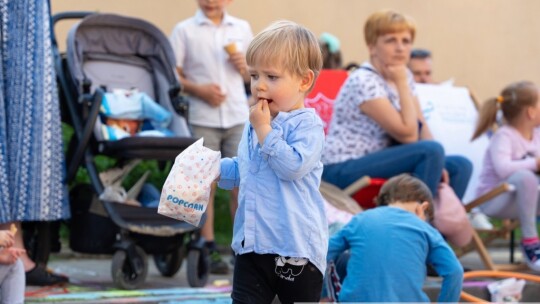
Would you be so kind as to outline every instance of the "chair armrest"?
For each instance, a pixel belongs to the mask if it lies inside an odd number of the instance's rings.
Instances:
[[[371,178],[368,176],[364,176],[359,179],[344,189],[343,190],[344,193],[350,196],[351,196],[358,191],[363,188],[367,187],[371,182]]]
[[[362,211],[362,208],[358,205],[356,201],[346,194],[339,188],[329,183],[322,181],[320,185],[320,191],[321,193],[328,203],[341,210],[346,211],[352,214],[356,214]]]
[[[515,188],[513,186],[507,183],[502,183],[493,189],[477,198],[465,205],[465,208],[467,212],[469,212],[474,208],[484,203],[501,194],[505,192],[511,191]]]

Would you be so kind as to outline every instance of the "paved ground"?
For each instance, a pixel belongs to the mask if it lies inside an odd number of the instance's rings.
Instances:
[[[149,273],[145,283],[141,286],[141,292],[135,295],[128,293],[109,298],[114,287],[111,275],[111,256],[83,255],[65,250],[61,253],[52,256],[49,265],[55,272],[63,273],[69,276],[72,284],[67,288],[55,288],[51,289],[32,287],[27,287],[27,301],[31,303],[44,301],[49,302],[54,302],[54,294],[59,294],[57,300],[66,303],[177,303],[190,299],[189,303],[206,303],[211,300],[215,303],[231,303],[228,294],[232,280],[232,271],[227,275],[211,275],[206,289],[194,289],[189,287],[186,276],[185,260],[179,272],[171,278],[162,277],[154,265],[152,258],[149,262]],[[470,253],[459,259],[466,269],[480,270],[484,268],[477,253]],[[508,247],[490,248],[490,252],[496,262],[502,263],[508,262]],[[435,297],[438,293],[440,278],[430,278],[426,283],[426,289],[430,297]],[[189,291],[199,293],[219,291],[219,294],[213,294],[211,299],[195,300],[191,297],[186,297],[184,293]],[[485,284],[481,286],[475,285],[475,289],[480,290],[479,296],[486,295]],[[70,295],[84,295],[85,300],[75,298],[69,302],[66,293]],[[540,289],[537,285],[534,290],[530,291],[537,295],[536,301],[540,301]],[[521,260],[521,253],[516,253],[516,259]],[[95,296],[95,300],[88,300],[89,295]],[[224,256],[228,262],[230,256]],[[105,290],[107,296],[103,296]]]
[[[209,275],[207,287],[200,289],[194,289],[190,287],[187,280],[185,258],[181,269],[172,277],[165,277],[160,274],[155,265],[151,255],[148,260],[149,267],[147,279],[138,290],[134,292],[118,291],[113,281],[111,273],[111,260],[112,256],[80,254],[72,252],[68,249],[64,249],[58,254],[52,254],[48,266],[55,272],[67,275],[70,279],[70,284],[66,286],[44,287],[34,287],[30,286],[26,288],[26,299],[27,303],[49,302],[78,303],[184,303],[188,298],[193,303],[206,303],[211,299],[216,303],[230,303],[230,291],[232,280],[232,265],[228,275]],[[230,261],[230,256],[224,256],[225,260]],[[195,300],[201,296],[204,300]]]
[[[48,266],[56,272],[65,274],[70,277],[70,283],[99,287],[102,289],[114,288],[114,285],[111,273],[111,256],[97,256],[74,254],[64,254],[61,256],[56,255],[52,257]],[[164,288],[189,287],[186,274],[186,259],[177,274],[172,277],[164,277],[160,274],[155,265],[151,256],[149,259],[149,272],[146,280],[142,287],[143,289]],[[230,285],[232,282],[232,267],[228,275],[210,275],[208,282],[211,285]],[[231,256],[225,256],[228,262]]]

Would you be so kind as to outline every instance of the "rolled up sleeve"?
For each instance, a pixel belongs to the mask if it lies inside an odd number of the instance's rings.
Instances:
[[[231,190],[236,187],[238,187],[240,182],[238,166],[237,157],[231,158],[223,158],[221,161],[221,175],[220,179],[218,183],[218,187],[227,190]]]
[[[301,178],[311,171],[317,165],[320,160],[324,143],[324,134],[321,121],[313,119],[305,119],[296,128],[294,132],[290,133],[288,137],[284,138],[283,131],[278,123],[273,124],[273,129],[267,136],[260,150],[262,157],[266,159],[269,165],[280,179],[285,180],[296,180]]]

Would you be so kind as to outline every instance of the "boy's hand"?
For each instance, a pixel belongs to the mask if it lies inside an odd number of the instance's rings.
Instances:
[[[246,73],[247,69],[247,65],[246,61],[245,54],[240,52],[237,52],[230,54],[229,59],[230,61],[239,73],[243,75]]]
[[[268,102],[265,100],[261,100],[263,101],[258,101],[255,105],[251,107],[250,112],[250,122],[254,128],[254,129],[258,129],[262,126],[266,125],[270,126],[271,118],[270,110],[268,106]]]
[[[261,147],[264,143],[265,139],[268,134],[272,130],[271,125],[271,115],[270,110],[268,106],[268,102],[265,100],[261,100],[263,101],[258,101],[255,105],[251,107],[250,112],[250,121],[257,135],[258,140]]]
[[[215,84],[205,84],[199,86],[197,96],[208,103],[209,105],[213,107],[217,107],[221,105],[225,100],[226,96],[222,91],[219,85]]]
[[[0,246],[7,247],[5,248],[13,246],[14,242],[14,237],[12,233],[10,231],[6,230],[1,230],[0,233]]]
[[[450,180],[448,171],[445,169],[443,169],[441,178],[441,182],[444,183],[449,184]]]
[[[11,264],[15,263],[17,259],[21,257],[25,252],[25,250],[24,249],[16,248],[8,248],[1,251],[0,252],[0,264]]]

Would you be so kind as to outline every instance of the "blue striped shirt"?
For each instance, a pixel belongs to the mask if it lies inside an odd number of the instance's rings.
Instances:
[[[324,142],[323,124],[313,109],[301,109],[290,112],[280,112],[271,122],[272,131],[266,137],[263,145],[258,144],[255,130],[247,123],[238,150],[238,156],[233,158],[224,158],[221,162],[221,177],[218,186],[228,190],[239,185],[239,204],[234,223],[232,247],[236,254],[254,253],[307,258],[323,273],[326,267],[326,257],[328,242],[327,225],[322,197],[319,188],[323,166],[320,160]]]

